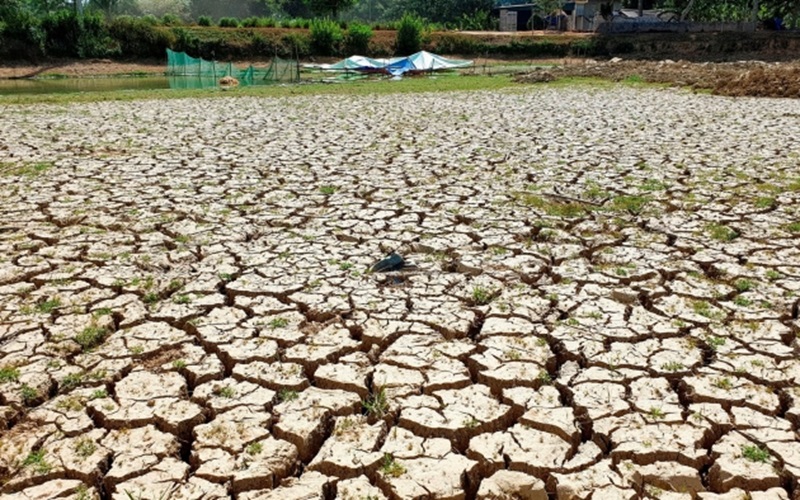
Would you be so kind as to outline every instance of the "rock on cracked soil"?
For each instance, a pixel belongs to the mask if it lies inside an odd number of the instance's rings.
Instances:
[[[0,468],[2,498],[206,499],[377,498],[544,498],[797,499],[800,473],[798,323],[800,208],[800,101],[723,98],[669,90],[528,87],[509,91],[360,97],[238,98],[2,108],[0,127]],[[367,267],[394,249],[417,267],[387,274],[367,274]]]

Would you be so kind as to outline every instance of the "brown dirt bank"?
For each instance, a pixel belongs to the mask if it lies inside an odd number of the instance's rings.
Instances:
[[[588,61],[565,65],[549,70],[540,70],[517,77],[518,82],[532,83],[567,77],[590,77],[607,79],[615,81],[632,80],[641,80],[650,83],[664,83],[701,89],[711,89],[715,94],[733,96],[777,97],[800,98],[800,63],[766,63],[758,61],[743,61],[731,63],[696,63],[684,61],[640,61],[615,59],[607,62]]]

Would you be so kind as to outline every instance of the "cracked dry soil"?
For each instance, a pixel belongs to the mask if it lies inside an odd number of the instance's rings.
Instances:
[[[0,135],[0,462],[3,499],[76,498],[266,499],[317,498],[797,499],[800,473],[798,323],[800,197],[798,101],[724,98],[667,90],[526,87],[509,91],[358,97],[237,98],[3,108]],[[387,274],[365,274],[367,266],[395,248],[417,267]]]

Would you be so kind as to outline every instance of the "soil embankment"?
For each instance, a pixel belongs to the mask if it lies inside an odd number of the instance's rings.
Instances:
[[[578,61],[572,64],[567,64],[548,70],[540,70],[518,77],[518,81],[525,83],[545,82],[559,78],[580,77],[600,78],[618,81],[657,83],[665,83],[678,86],[712,90],[715,94],[733,96],[777,97],[800,98],[800,63],[767,63],[759,61],[743,61],[732,63],[702,63],[666,60],[658,61],[621,60],[617,58],[609,61]]]

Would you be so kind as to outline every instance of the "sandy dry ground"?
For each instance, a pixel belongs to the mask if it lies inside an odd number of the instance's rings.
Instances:
[[[663,499],[799,498],[798,315],[800,263],[799,101],[734,99],[670,90],[552,88],[531,86],[510,91],[369,97],[234,98],[0,108],[0,337],[0,469],[3,498],[170,498],[175,499],[408,498]],[[399,272],[367,274],[367,267],[393,249],[416,265]]]

